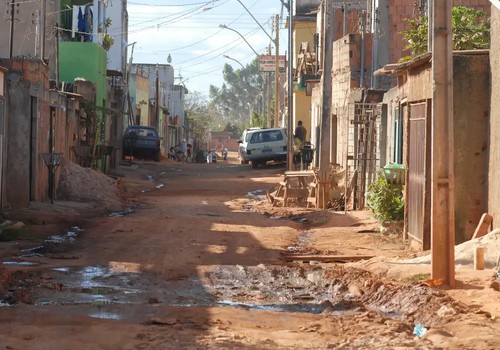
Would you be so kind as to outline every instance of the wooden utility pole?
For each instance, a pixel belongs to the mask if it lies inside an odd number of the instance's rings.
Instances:
[[[275,20],[275,34],[276,32],[275,41],[275,46],[276,54],[275,58],[276,62],[275,77],[275,100],[274,123],[274,127],[279,127],[279,117],[280,95],[280,78],[279,80],[280,74],[279,69],[280,65],[279,44],[279,15],[276,15]]]
[[[325,8],[325,16],[323,50],[322,54],[323,58],[322,91],[322,108],[320,136],[319,168],[318,179],[317,208],[324,209],[330,199],[330,183],[329,179],[330,175],[330,137],[331,115],[332,93],[332,70],[333,60],[332,56],[333,44],[333,33],[334,25],[333,6],[327,0],[324,4]]]
[[[453,6],[451,1],[432,0],[431,4],[432,40],[432,87],[433,91],[432,108],[432,124],[431,181],[432,185],[431,192],[432,201],[431,208],[431,251],[432,279],[442,281],[445,285],[453,287],[455,283],[454,248],[455,243],[454,182],[453,97],[453,71],[451,15]]]

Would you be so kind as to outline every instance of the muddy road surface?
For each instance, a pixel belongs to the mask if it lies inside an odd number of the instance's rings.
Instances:
[[[195,164],[138,162],[133,166],[120,168],[121,182],[130,201],[125,211],[96,216],[73,209],[71,219],[65,217],[64,210],[56,215],[48,208],[36,210],[36,223],[61,222],[69,226],[35,241],[12,242],[2,248],[0,323],[0,349],[428,349],[437,348],[492,349],[500,347],[499,328],[494,317],[472,306],[453,300],[446,292],[431,288],[419,282],[395,283],[383,276],[342,263],[321,263],[303,260],[287,261],[283,258],[285,253],[406,256],[412,253],[398,240],[377,235],[375,222],[366,214],[345,215],[337,213],[296,208],[272,208],[266,200],[265,191],[276,187],[285,168],[278,166],[256,169],[235,163]],[[418,323],[428,330],[423,336],[415,336],[414,331]]]

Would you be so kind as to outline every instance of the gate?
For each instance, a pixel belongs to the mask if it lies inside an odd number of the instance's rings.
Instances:
[[[407,207],[407,233],[412,239],[421,243],[424,250],[430,248],[430,160],[430,148],[431,144],[430,135],[430,102],[422,102],[420,103],[410,104],[409,119],[408,170]]]
[[[381,109],[379,104],[373,103],[354,103],[349,105],[348,115],[349,117],[347,128],[346,141],[347,149],[346,170],[346,183],[351,182],[352,189],[346,192],[346,209],[359,210],[365,208],[365,195],[369,185],[376,180],[377,172],[380,168],[380,147]]]

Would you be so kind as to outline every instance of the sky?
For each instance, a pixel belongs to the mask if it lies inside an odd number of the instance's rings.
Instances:
[[[133,63],[167,64],[169,53],[177,84],[183,83],[190,92],[196,91],[207,99],[210,84],[221,88],[223,81],[222,73],[225,63],[230,64],[235,70],[241,68],[240,63],[246,67],[256,56],[252,48],[259,54],[265,54],[271,42],[266,33],[275,38],[274,17],[280,14],[280,54],[285,54],[288,40],[285,25],[287,10],[283,8],[280,0],[132,0],[127,2],[129,21],[129,44],[134,42]],[[233,30],[220,28],[219,25],[225,25]],[[274,55],[274,44],[271,51]],[[264,29],[260,28],[258,22]]]

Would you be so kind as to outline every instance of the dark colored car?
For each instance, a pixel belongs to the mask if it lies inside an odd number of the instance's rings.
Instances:
[[[130,156],[137,158],[152,158],[155,162],[159,162],[161,157],[160,148],[160,138],[156,128],[151,126],[132,125],[128,126],[123,136],[123,157]]]

